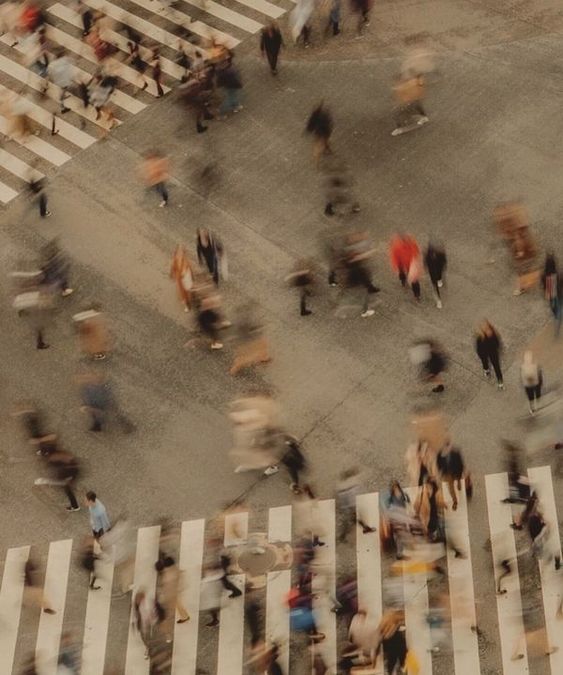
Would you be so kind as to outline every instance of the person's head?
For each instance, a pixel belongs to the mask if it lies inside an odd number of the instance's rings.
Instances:
[[[86,494],[86,498],[87,504],[91,505],[95,504],[97,497],[96,493],[93,491],[88,491]]]

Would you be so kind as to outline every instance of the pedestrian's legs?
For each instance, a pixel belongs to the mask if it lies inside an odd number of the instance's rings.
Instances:
[[[103,415],[103,411],[99,409],[95,408],[90,408],[89,410],[91,414],[91,419],[92,425],[91,423],[90,431],[95,432],[102,432]]]
[[[48,215],[47,202],[47,197],[45,193],[41,192],[39,196],[38,203],[39,201],[39,209],[40,217],[45,217]]]
[[[502,570],[501,574],[499,576],[497,584],[497,593],[502,594],[506,593],[506,589],[502,590],[502,580],[506,577],[511,574],[512,570],[511,564],[509,560],[505,559],[501,561],[500,566]]]
[[[42,328],[38,328],[36,332],[36,348],[39,349],[47,349],[49,345],[48,345],[44,342],[43,335],[43,330]]]
[[[404,287],[406,286],[407,276],[405,271],[401,269],[399,271],[399,279],[400,281],[402,286]]]
[[[305,24],[302,29],[301,34],[302,35],[304,44],[306,47],[310,45],[310,43],[311,27],[307,24]]]
[[[219,623],[219,618],[218,611],[213,609],[208,611],[210,611],[211,621],[206,625],[210,627],[218,625]]]
[[[415,114],[419,115],[423,117],[426,117],[426,113],[424,109],[420,100],[416,101],[414,101],[411,105],[411,110],[413,114]]]
[[[479,355],[485,375],[489,376],[490,374],[490,368],[489,359],[487,355]]]
[[[179,616],[179,618],[178,622],[182,623],[188,620],[190,617],[186,609],[181,600],[181,599],[177,598],[176,603],[176,610]]]
[[[452,499],[452,509],[455,510],[457,509],[458,502],[456,493],[455,488],[455,482],[453,478],[451,477],[447,477],[447,483],[449,492]]]
[[[542,392],[542,385],[540,382],[534,389],[534,394],[536,402],[539,402]]]
[[[63,487],[64,491],[66,495],[69,500],[69,504],[72,509],[78,509],[79,507],[76,497],[70,485],[66,483]]]
[[[165,205],[168,203],[168,194],[167,190],[166,185],[164,182],[160,182],[155,185],[155,189],[160,195],[162,199],[162,204]]]
[[[337,285],[336,274],[335,270],[331,269],[330,271],[329,269],[328,280],[328,284],[332,286],[333,286]]]
[[[230,597],[232,598],[240,596],[242,593],[238,587],[231,582],[228,578],[226,574],[221,578],[222,584],[226,590],[230,591]]]
[[[306,316],[311,314],[313,312],[307,308],[306,303],[309,293],[306,288],[301,288],[300,293],[300,312],[301,316]]]
[[[95,571],[91,571],[89,577],[89,588],[93,590],[98,590],[102,587],[95,585],[96,578]]]
[[[161,97],[165,94],[164,93],[160,80],[160,77],[156,78],[155,77],[155,82],[157,89],[157,97]]]
[[[499,385],[503,384],[503,377],[501,369],[500,362],[498,354],[493,354],[495,355],[491,355],[490,360],[494,370],[497,381]]]
[[[420,300],[421,294],[420,284],[417,280],[411,284],[412,291],[416,300]]]
[[[277,73],[277,68],[278,52],[274,52],[266,51],[266,54],[270,69],[273,75]]]
[[[59,99],[60,107],[60,111],[61,113],[65,113],[69,111],[70,109],[65,106],[64,101],[64,100],[67,96],[67,89],[65,88],[61,88],[61,91]]]

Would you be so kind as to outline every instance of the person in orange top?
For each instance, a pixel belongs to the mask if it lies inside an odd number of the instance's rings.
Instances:
[[[170,276],[175,282],[177,287],[178,295],[185,307],[186,312],[190,310],[192,306],[192,291],[194,283],[194,278],[193,269],[185,247],[178,245],[173,256],[170,272]]]
[[[391,265],[393,269],[398,275],[402,285],[406,287],[407,281],[411,286],[412,290],[416,300],[420,302],[420,283],[419,281],[422,268],[421,258],[419,246],[414,238],[407,234],[397,234],[391,239],[389,252]]]
[[[168,193],[166,183],[169,177],[169,164],[168,160],[164,155],[157,151],[151,151],[145,155],[145,159],[141,169],[144,181],[149,189],[154,188],[161,197],[160,207],[166,206],[168,202]]]

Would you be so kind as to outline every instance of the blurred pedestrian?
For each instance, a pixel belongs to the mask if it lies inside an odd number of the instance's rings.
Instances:
[[[37,565],[32,558],[28,558],[23,567],[23,606],[40,608],[45,613],[51,615],[57,614],[49,600],[45,595],[42,584],[39,582]]]
[[[332,35],[335,36],[339,35],[341,31],[340,29],[341,13],[341,0],[331,0],[331,4],[330,8],[329,17],[328,29],[332,29]]]
[[[407,234],[397,234],[392,239],[390,243],[390,259],[393,270],[397,273],[402,286],[405,287],[408,282],[411,287],[415,299],[419,302],[421,297],[420,286],[421,265],[420,250],[418,244],[412,236]]]
[[[536,411],[536,407],[542,395],[543,377],[541,368],[535,360],[532,352],[528,350],[524,352],[523,362],[520,369],[521,379],[528,401],[530,415],[534,415]]]
[[[156,86],[157,92],[157,98],[163,97],[164,93],[161,81],[162,77],[162,70],[160,53],[159,49],[156,47],[152,49],[149,61],[150,65],[152,69],[152,76],[154,80]]]
[[[108,384],[103,377],[95,373],[91,372],[79,376],[80,394],[82,402],[81,410],[90,414],[91,418],[91,425],[89,429],[92,432],[101,432],[109,411],[112,404],[112,394]]]
[[[226,115],[231,112],[238,113],[243,107],[240,102],[240,91],[243,85],[239,70],[235,66],[231,56],[222,64],[218,65],[216,72],[216,83],[218,88],[223,89],[224,93],[224,97],[219,109],[219,114],[222,119],[226,119]]]
[[[97,544],[97,540],[95,536],[89,536],[84,538],[81,551],[81,565],[84,570],[88,572],[90,590],[97,590],[101,589],[101,586],[95,584],[97,577],[96,568],[96,564],[99,558],[96,548]]]
[[[111,549],[111,554],[114,562],[115,570],[115,577],[119,593],[118,597],[123,597],[133,589],[135,553],[136,543],[136,533],[132,525],[127,519],[122,517],[115,522],[109,531],[104,533],[103,537],[100,542],[104,551]]]
[[[47,449],[43,447],[45,462],[48,470],[52,478],[44,478],[40,477],[35,480],[35,485],[49,485],[62,487],[69,501],[69,506],[66,507],[66,511],[73,512],[81,510],[73,490],[73,486],[77,481],[80,471],[80,466],[78,458],[70,452],[60,449],[55,445]]]
[[[358,20],[357,31],[359,36],[363,31],[364,27],[369,26],[369,13],[371,9],[372,0],[351,0],[351,11],[358,14]]]
[[[445,389],[443,378],[443,374],[447,370],[448,362],[448,358],[442,347],[434,339],[424,339],[416,342],[414,346],[410,349],[410,357],[413,364],[418,366],[421,378],[433,385],[431,391],[434,393],[443,393]]]
[[[422,104],[425,94],[425,81],[422,76],[412,77],[398,76],[395,81],[394,91],[396,102],[393,114],[395,119],[396,127],[391,133],[392,136],[396,136],[427,123],[429,119]]]
[[[155,190],[161,197],[160,207],[165,207],[168,203],[169,197],[166,183],[169,177],[169,162],[165,155],[157,151],[149,151],[145,156],[141,169],[142,174],[146,185],[148,189]]]
[[[47,73],[49,78],[59,89],[59,95],[60,113],[63,114],[70,111],[70,108],[66,107],[64,101],[69,95],[69,91],[75,83],[75,77],[76,69],[69,56],[64,48],[60,48],[55,53],[55,57],[48,65]]]
[[[133,623],[139,633],[145,647],[145,652],[144,656],[147,661],[150,657],[150,649],[155,630],[161,618],[163,618],[156,601],[155,597],[147,592],[143,587],[136,592],[133,602],[133,614],[134,618]]]
[[[192,294],[194,286],[194,273],[192,265],[185,246],[178,245],[174,253],[170,270],[170,277],[176,284],[178,296],[183,305],[186,312],[192,308],[193,301]]]
[[[313,110],[308,119],[305,131],[313,136],[313,157],[318,166],[322,156],[331,152],[330,144],[330,140],[333,130],[333,123],[332,116],[329,110],[325,107],[322,101]]]
[[[198,259],[200,265],[205,264],[215,284],[219,285],[219,278],[226,278],[226,255],[222,244],[219,238],[214,235],[205,228],[197,228],[196,246]]]
[[[104,317],[96,303],[92,308],[79,313],[73,316],[82,352],[94,360],[104,360],[110,349],[110,337]]]
[[[301,493],[300,478],[300,474],[307,470],[307,463],[299,442],[295,437],[285,434],[284,439],[284,446],[282,450],[283,453],[280,461],[286,468],[290,477],[290,488],[295,495]]]
[[[268,61],[271,73],[275,76],[278,72],[277,67],[278,58],[280,50],[283,45],[283,40],[280,29],[275,21],[270,21],[267,26],[262,29],[261,34],[260,49],[263,56],[265,55]]]
[[[337,540],[341,543],[345,541],[351,527],[357,523],[362,529],[363,534],[367,534],[375,532],[376,528],[367,524],[365,517],[357,506],[357,498],[362,492],[360,481],[360,471],[355,467],[341,472],[337,490],[336,503],[337,501],[337,510],[340,517]]]
[[[310,45],[311,27],[310,22],[310,18],[313,12],[315,5],[314,0],[298,0],[294,8],[289,15],[289,22],[291,29],[292,37],[295,43],[302,37],[304,45],[307,49]]]
[[[98,539],[111,529],[111,525],[105,506],[97,497],[96,493],[93,491],[88,491],[86,494],[86,501],[85,503],[89,510],[90,524],[94,538]]]
[[[67,297],[75,291],[68,284],[70,268],[70,264],[59,243],[58,239],[56,238],[49,242],[42,248],[40,268],[43,273],[45,285],[53,285],[55,290],[58,290],[63,297]]]
[[[307,299],[312,296],[315,280],[315,275],[312,261],[305,259],[297,261],[294,271],[284,279],[297,289],[299,293],[300,303],[300,316],[308,316],[312,314],[312,310],[307,307]]]
[[[365,291],[361,315],[364,318],[372,316],[376,311],[370,307],[369,299],[371,295],[379,292],[380,290],[372,281],[371,273],[368,262],[374,252],[365,232],[353,231],[346,236],[344,247],[342,254],[344,267],[346,271],[347,281],[348,288],[364,288]]]
[[[64,631],[61,637],[61,642],[57,659],[57,667],[58,665],[57,675],[80,675],[81,671],[81,658],[82,644],[70,631]],[[60,671],[62,667],[64,670]]]
[[[492,324],[488,320],[484,320],[478,327],[476,332],[475,345],[476,352],[481,362],[485,376],[489,378],[491,374],[490,367],[492,366],[496,376],[498,389],[500,390],[504,389],[503,376],[500,363],[500,355],[502,348],[502,342],[499,334]]]
[[[541,280],[544,292],[544,296],[548,303],[555,323],[555,337],[558,337],[560,331],[562,315],[561,306],[561,302],[563,295],[562,281],[558,270],[556,258],[553,253],[548,252],[545,259],[544,268]]]
[[[221,607],[223,586],[221,581],[224,576],[223,570],[215,568],[210,570],[206,570],[203,576],[201,584],[200,606],[200,611],[208,611],[210,614],[210,620],[205,626],[212,627],[219,625],[219,612]]]
[[[210,347],[212,350],[223,349],[223,343],[219,340],[220,332],[224,325],[224,321],[221,312],[221,301],[220,296],[216,293],[212,293],[202,298],[199,304],[197,320],[200,329],[203,335],[210,339]]]
[[[166,636],[166,640],[171,640],[173,632],[171,625],[177,612],[178,615],[177,624],[181,624],[187,622],[190,617],[183,603],[182,596],[184,589],[184,582],[183,573],[178,567],[172,557],[167,556],[160,559],[155,563],[155,567],[157,574],[157,600],[160,607],[162,607],[164,617],[160,627]]]
[[[440,290],[443,286],[443,277],[447,263],[447,259],[444,247],[439,243],[430,241],[426,249],[424,259],[425,266],[427,270],[434,290],[436,303],[437,308],[442,309],[442,300]]]
[[[449,492],[452,499],[452,509],[455,511],[458,505],[458,501],[456,491],[456,484],[459,491],[462,489],[461,482],[466,473],[465,464],[461,450],[448,441],[440,450],[436,458],[436,465],[442,479],[447,483]]]
[[[430,542],[445,541],[445,534],[443,516],[443,512],[445,505],[441,489],[435,479],[431,477],[427,477],[414,503],[414,509],[420,520],[424,533]]]
[[[378,627],[379,641],[376,650],[376,657],[382,651],[387,675],[393,675],[398,668],[400,672],[405,670],[408,649],[407,647],[404,611],[392,609],[388,609],[384,611]]]
[[[248,305],[239,310],[238,333],[238,343],[234,360],[229,371],[229,375],[236,375],[242,370],[257,364],[268,363],[272,360],[269,350],[269,344],[262,324],[259,319],[255,316],[253,307]]]
[[[40,175],[33,167],[29,176],[29,188],[32,195],[37,198],[37,202],[39,210],[39,214],[42,219],[48,217],[52,214],[48,209],[48,201],[45,187],[46,185],[46,181],[45,177]]]

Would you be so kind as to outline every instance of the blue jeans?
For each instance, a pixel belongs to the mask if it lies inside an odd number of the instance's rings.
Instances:
[[[224,88],[225,96],[223,101],[220,107],[220,114],[226,114],[227,112],[231,112],[240,105],[239,98],[238,89],[234,89]]]

